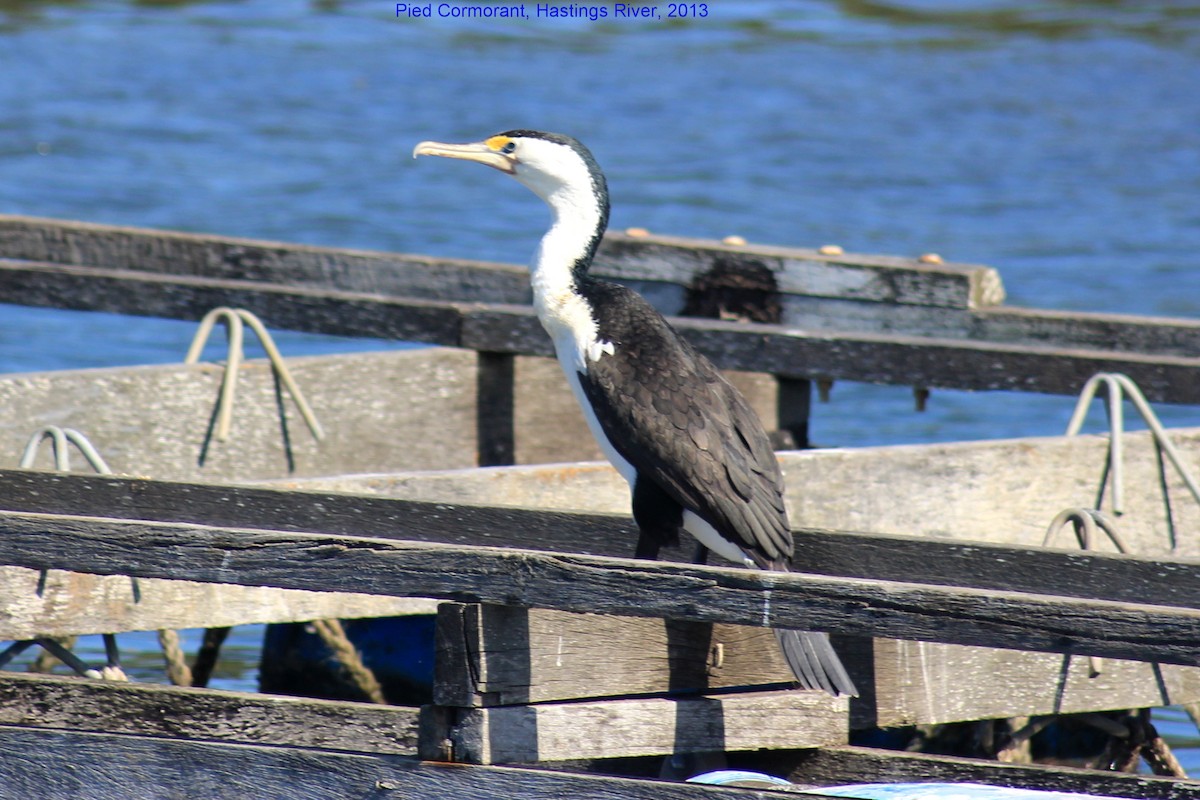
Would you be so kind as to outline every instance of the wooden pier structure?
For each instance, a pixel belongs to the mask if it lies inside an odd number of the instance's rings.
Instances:
[[[247,309],[275,328],[420,342],[434,347],[285,360],[324,431],[313,436],[273,365],[262,359],[241,364],[229,437],[214,435],[225,367],[207,363],[0,375],[0,640],[21,641],[88,634],[436,613],[432,701],[421,708],[0,672],[0,780],[18,796],[389,797],[422,798],[770,798],[775,792],[678,782],[708,766],[735,764],[815,787],[854,782],[951,780],[1151,798],[1200,797],[1200,784],[1186,779],[1024,764],[1018,731],[1056,717],[1101,717],[1135,735],[1127,710],[1200,702],[1200,505],[1151,432],[1077,436],[845,449],[805,449],[812,398],[840,380],[912,386],[918,400],[936,388],[1077,394],[1096,372],[1128,374],[1150,401],[1200,405],[1200,322],[1009,308],[998,273],[988,267],[622,234],[606,237],[595,271],[635,287],[672,316],[680,329],[742,387],[780,444],[797,544],[794,574],[687,564],[687,547],[654,562],[635,559],[626,485],[599,457],[530,307],[524,268],[0,215],[0,302],[197,320],[218,306]],[[830,630],[863,696],[852,700],[792,689],[769,627]],[[993,761],[850,745],[863,732],[972,722]],[[114,475],[16,468],[31,433],[51,425],[85,434]],[[1075,548],[1071,525],[1047,548],[1046,529],[1063,510],[1106,509],[1127,552]],[[1192,474],[1200,474],[1200,427],[1167,432]],[[1111,454],[1121,450],[1121,515],[1112,515]]]

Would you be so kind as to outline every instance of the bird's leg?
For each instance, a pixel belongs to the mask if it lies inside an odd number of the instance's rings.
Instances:
[[[682,507],[668,496],[664,491],[651,481],[639,479],[634,483],[632,494],[632,512],[639,529],[639,537],[634,557],[656,560],[662,545],[677,545],[679,530],[682,524]]]
[[[692,563],[696,565],[706,565],[708,559],[709,551],[707,547],[701,543],[697,543]]]
[[[655,533],[653,533],[641,527],[635,553],[635,558],[653,560],[657,560],[661,547],[661,538]]]

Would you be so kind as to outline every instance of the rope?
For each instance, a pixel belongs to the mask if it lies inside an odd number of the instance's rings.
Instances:
[[[1128,716],[1126,738],[1115,738],[1111,740],[1109,754],[1109,765],[1114,770],[1131,773],[1136,772],[1140,761],[1144,759],[1156,775],[1187,779],[1187,774],[1167,744],[1158,733],[1151,722],[1150,709],[1146,708]]]
[[[180,638],[176,631],[168,629],[158,630],[158,640],[163,653],[166,666],[167,675],[172,684],[178,686],[192,686],[193,679],[191,670],[187,664],[180,643]]]
[[[346,669],[357,688],[372,702],[378,704],[388,704],[381,687],[372,670],[363,663],[360,655],[347,636],[340,621],[335,619],[313,621],[312,625],[325,644],[332,650],[335,656]]]
[[[201,321],[185,358],[184,364],[196,364],[217,320],[221,320],[226,327],[228,344],[226,363],[216,414],[215,438],[219,441],[227,441],[231,430],[233,407],[239,369],[243,358],[244,326],[249,325],[256,335],[271,364],[273,370],[292,398],[315,439],[319,441],[324,438],[323,429],[287,367],[269,332],[260,320],[250,311],[222,306],[209,311]]]

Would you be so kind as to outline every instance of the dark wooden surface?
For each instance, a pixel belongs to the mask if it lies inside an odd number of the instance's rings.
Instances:
[[[311,749],[157,739],[109,734],[35,730],[0,727],[0,773],[3,777],[2,795],[12,798],[122,800],[147,797],[192,798],[199,800],[328,800],[332,798],[384,800],[480,800],[485,797],[500,800],[631,800],[769,800],[780,796],[772,792],[511,768],[440,764],[399,756],[341,753]]]
[[[78,266],[237,281],[249,281],[435,299],[451,294],[465,302],[529,303],[531,295],[527,269],[513,265],[356,250],[49,219],[0,215],[0,258]]]
[[[155,685],[0,672],[0,725],[260,744],[268,744],[405,755],[416,755],[418,710],[414,708]]]
[[[0,507],[9,511],[181,522],[215,526],[405,539],[422,542],[523,548],[622,558],[632,554],[637,532],[629,516],[441,503],[361,495],[17,470],[0,470]],[[1147,604],[1200,608],[1200,562],[1162,560],[1102,553],[1022,547],[906,536],[796,529],[796,570],[820,574],[1091,598]],[[685,546],[663,552],[666,559],[689,561],[692,548]]]
[[[0,215],[0,258],[10,259],[2,282],[12,301],[194,318],[196,306],[212,307],[216,294],[225,293],[231,302],[248,299],[235,286],[295,286],[330,293],[330,313],[312,309],[309,324],[333,329],[337,292],[474,303],[529,303],[527,270],[520,266],[403,254],[371,252],[47,219]],[[665,236],[633,237],[611,232],[603,242],[595,267],[596,274],[636,284],[654,298],[664,294],[653,287],[670,288],[673,298],[713,269],[748,265],[769,271],[785,301],[787,322],[804,327],[918,337],[943,335],[947,338],[1071,349],[1088,349],[1193,357],[1200,349],[1200,321],[1001,307],[1004,291],[995,270],[978,265],[932,264],[891,256],[825,255],[810,249],[722,243]],[[119,287],[102,285],[118,277],[127,287],[139,286],[132,272],[164,278],[174,275],[198,280],[177,285],[177,303],[161,297],[141,311],[120,297]],[[441,341],[390,328],[379,320],[369,327],[383,332],[363,335],[406,335],[418,341]],[[83,272],[54,271],[52,265],[75,266]],[[90,273],[100,289],[88,290],[85,284]],[[152,297],[154,283],[143,283],[139,288]],[[674,302],[663,305],[666,313],[680,313]],[[274,312],[281,321],[290,316],[277,308]],[[305,304],[300,292],[295,305]]]
[[[755,571],[741,568],[700,567],[604,557],[167,523],[7,512],[0,513],[0,563],[24,567],[330,591],[411,596],[633,616],[649,616],[773,627],[811,628],[849,634],[1101,656],[1200,665],[1200,610],[955,587]]]
[[[1171,800],[1191,800],[1200,796],[1200,781],[1185,780],[1059,767],[1028,766],[973,759],[939,756],[856,747],[830,747],[791,754],[794,766],[788,777],[792,782],[829,786],[842,783],[867,782],[974,782],[1000,786],[1083,793],[1120,797]],[[763,757],[778,769],[780,763],[772,754]]]
[[[1122,372],[1130,376],[1152,402],[1200,403],[1200,359],[1182,356],[1080,349],[1058,343],[1036,346],[913,336],[898,333],[850,333],[818,332],[780,325],[759,325],[680,318],[675,324],[692,342],[721,368],[765,372],[792,378],[832,379],[970,390],[1014,390],[1074,395],[1096,371]],[[331,334],[404,340],[504,353],[551,356],[551,345],[529,306],[459,303],[270,284],[0,260],[0,294],[12,303],[197,320],[218,304],[242,307],[259,315],[268,326]]]
[[[513,265],[345,249],[49,219],[0,215],[0,258],[276,283],[436,298],[451,292],[465,302],[529,303],[527,269]],[[630,280],[655,280],[687,285],[717,265],[751,264],[769,269],[784,291],[871,302],[956,308],[991,305],[1001,300],[1004,292],[993,269],[976,265],[924,264],[913,258],[852,255],[827,256],[810,249],[746,245],[734,246],[712,241],[657,236],[637,238],[610,231],[602,243],[594,269],[597,275]]]

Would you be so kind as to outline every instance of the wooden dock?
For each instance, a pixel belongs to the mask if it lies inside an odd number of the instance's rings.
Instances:
[[[433,703],[412,708],[0,672],[0,777],[23,796],[131,797],[141,793],[213,797],[769,797],[768,792],[659,781],[728,762],[815,786],[874,780],[969,780],[1131,797],[1195,797],[1200,785],[1185,780],[850,747],[859,731],[972,722],[1002,735],[1030,717],[1095,714],[1200,701],[1200,509],[1146,432],[1123,436],[1126,503],[1117,525],[1131,553],[1041,546],[1048,524],[1063,509],[1104,505],[1108,437],[1088,436],[782,453],[797,541],[795,574],[685,564],[686,551],[654,563],[633,559],[627,488],[598,456],[531,312],[525,271],[516,267],[0,216],[0,299],[7,302],[197,319],[216,305],[247,307],[273,326],[443,345],[419,350],[287,359],[326,433],[315,439],[265,361],[243,365],[230,437],[212,435],[223,369],[211,363],[0,376],[0,639],[437,613]],[[1200,403],[1200,322],[1011,309],[991,268],[614,234],[606,240],[596,271],[633,284],[670,314],[728,305],[721,276],[757,280],[745,316],[765,312],[773,323],[680,318],[680,329],[733,375],[780,441],[804,445],[811,395],[831,380],[1075,394],[1096,370],[1129,373],[1154,402]],[[792,689],[768,627],[830,630],[864,696],[850,701]],[[15,469],[29,433],[48,424],[82,431],[117,475]],[[1200,428],[1169,432],[1196,471]]]

